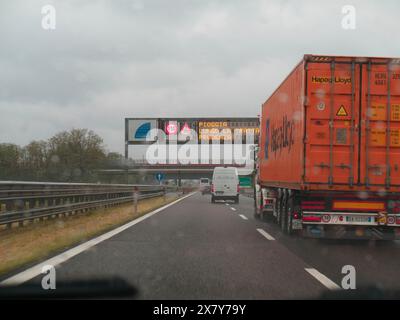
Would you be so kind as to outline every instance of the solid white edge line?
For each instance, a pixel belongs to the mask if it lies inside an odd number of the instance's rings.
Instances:
[[[49,265],[56,266],[83,252],[96,245],[116,235],[142,221],[167,208],[189,197],[197,192],[193,192],[168,204],[144,215],[117,228],[107,232],[97,237],[77,246],[72,248],[49,259],[25,270],[0,282],[0,286],[17,285],[21,284],[34,278],[42,273],[42,266]]]
[[[331,290],[340,290],[341,288],[341,287],[324,275],[314,268],[305,268],[305,270],[322,284],[327,288]]]
[[[249,220],[248,219],[245,215],[241,214],[239,214],[240,217],[245,220]]]
[[[260,228],[258,228],[257,231],[267,239],[271,241],[273,241],[276,239],[264,230]]]

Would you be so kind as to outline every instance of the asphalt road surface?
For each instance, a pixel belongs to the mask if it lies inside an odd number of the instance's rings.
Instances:
[[[239,205],[232,202],[211,203],[210,196],[197,193],[142,221],[70,259],[57,267],[57,281],[73,280],[98,276],[119,275],[138,288],[139,294],[135,298],[144,299],[299,299],[318,298],[321,293],[341,284],[343,276],[341,272],[344,265],[355,266],[357,287],[373,284],[384,289],[400,289],[400,246],[398,242],[381,242],[330,240],[316,240],[284,235],[273,222],[256,220],[253,216],[253,203],[251,198],[241,197]],[[35,277],[30,283],[40,283],[42,277]]]

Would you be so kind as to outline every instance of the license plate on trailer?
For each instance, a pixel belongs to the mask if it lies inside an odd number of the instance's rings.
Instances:
[[[347,216],[346,219],[347,222],[362,223],[368,223],[372,222],[372,217],[364,216]]]
[[[217,196],[219,194],[223,194],[225,192],[221,191],[216,191]]]

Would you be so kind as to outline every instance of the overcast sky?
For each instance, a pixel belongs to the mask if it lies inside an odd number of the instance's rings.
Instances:
[[[257,116],[260,112],[260,106],[305,53],[378,56],[400,56],[400,43],[398,34],[400,1],[282,1],[241,0],[237,1],[177,0],[59,0],[0,0],[0,142],[10,142],[25,145],[32,140],[45,139],[60,131],[75,128],[89,128],[102,135],[109,151],[124,152],[124,117],[158,117]],[[42,29],[42,6],[52,4],[56,10],[56,30]],[[349,4],[356,8],[356,30],[342,29],[342,7]]]

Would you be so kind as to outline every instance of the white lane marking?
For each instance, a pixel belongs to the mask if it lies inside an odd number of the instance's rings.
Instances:
[[[226,203],[224,204],[228,206],[229,204],[230,203]]]
[[[231,208],[230,206],[231,210],[236,211],[236,208],[232,207]]]
[[[96,245],[116,235],[142,221],[167,208],[179,202],[196,193],[197,192],[193,192],[166,205],[144,215],[115,229],[110,231],[84,243],[79,245],[64,252],[45,261],[0,282],[0,286],[14,285],[18,285],[30,280],[42,273],[42,266],[49,265],[56,266],[83,252]]]
[[[331,290],[339,290],[341,289],[339,285],[338,285],[323,274],[321,273],[317,270],[313,268],[305,268],[305,270],[315,278],[327,288]]]
[[[245,215],[241,214],[239,214],[240,217],[245,220],[249,220],[248,219]]]
[[[267,239],[271,241],[273,241],[276,239],[264,230],[260,228],[258,228],[257,231]]]

